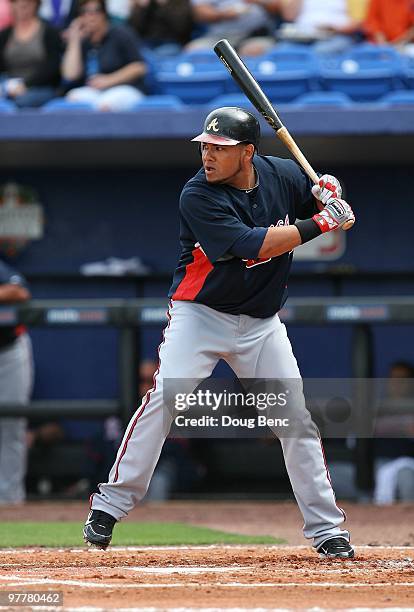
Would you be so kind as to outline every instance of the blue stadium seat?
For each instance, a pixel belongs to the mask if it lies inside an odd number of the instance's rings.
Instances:
[[[402,73],[404,82],[409,88],[414,89],[414,57],[410,56],[406,56],[402,58]]]
[[[0,99],[0,113],[12,113],[17,111],[17,108],[15,104],[11,101],[4,99]]]
[[[280,49],[276,48],[262,57],[251,59],[246,59],[246,64],[249,68],[269,98],[276,102],[289,102],[301,95],[319,88],[316,76],[314,55],[310,49],[294,45],[288,45]]]
[[[226,86],[231,77],[223,65],[216,59],[215,63],[200,61],[188,61],[185,53],[173,60],[166,60],[161,63],[155,76],[157,93],[177,96],[184,102],[190,104],[203,104],[226,92]]]
[[[382,106],[410,106],[414,107],[414,90],[400,90],[398,91],[394,91],[387,94],[380,99],[379,104]]]
[[[229,94],[224,94],[213,99],[207,106],[212,109],[228,106],[244,108],[249,111],[256,110],[254,107],[245,95],[241,93],[227,93]]]
[[[40,110],[44,112],[59,112],[82,111],[94,111],[93,106],[87,103],[83,102],[76,102],[70,101],[65,98],[56,98],[51,100],[42,106]]]
[[[348,107],[353,105],[351,98],[344,93],[331,91],[318,91],[305,94],[299,97],[293,101],[292,105],[297,106],[307,106],[340,107]]]
[[[155,95],[142,98],[139,102],[137,102],[133,109],[135,111],[150,109],[167,109],[178,110],[186,106],[181,99],[176,96],[170,95]]]
[[[332,91],[340,91],[348,95],[355,101],[368,101],[377,100],[390,91],[402,88],[401,76],[402,70],[401,57],[393,48],[365,43],[356,46],[348,52],[339,57],[333,57],[328,59],[320,60],[320,75],[323,88]]]
[[[267,57],[273,57],[277,60],[282,59],[285,61],[290,61],[296,63],[301,61],[307,63],[314,60],[314,53],[311,47],[307,45],[288,42],[282,42],[284,43],[279,43],[265,53]]]
[[[217,56],[213,49],[196,49],[191,51],[183,52],[180,55],[180,59],[193,63],[198,63],[211,64],[216,65],[220,61]]]

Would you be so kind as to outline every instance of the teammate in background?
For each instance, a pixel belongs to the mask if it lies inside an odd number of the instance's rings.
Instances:
[[[414,502],[414,416],[412,411],[402,414],[398,414],[398,408],[405,402],[412,402],[414,397],[414,367],[411,363],[403,361],[397,361],[391,364],[387,392],[387,399],[392,402],[387,415],[378,417],[376,423],[374,444],[375,462],[375,478],[374,503],[381,505],[393,503],[397,500],[404,502]]]
[[[110,542],[114,524],[128,513],[145,494],[172,420],[163,393],[166,379],[178,380],[192,391],[200,381],[210,376],[218,361],[223,357],[239,378],[270,379],[296,379],[298,390],[292,407],[306,431],[306,436],[280,436],[285,462],[295,496],[304,519],[304,533],[320,555],[330,558],[353,558],[354,551],[349,542],[349,533],[341,528],[346,516],[336,503],[325,462],[319,434],[306,409],[300,374],[286,331],[277,314],[287,298],[286,287],[294,249],[326,232],[338,229],[354,217],[351,207],[341,199],[342,191],[338,180],[328,175],[322,176],[319,186],[313,186],[294,161],[257,154],[260,132],[259,123],[251,113],[239,108],[225,107],[213,111],[206,117],[203,133],[193,139],[200,144],[203,168],[184,186],[179,202],[181,254],[170,291],[169,321],[159,351],[159,365],[151,388],[129,423],[107,483],[99,485],[99,492],[91,495],[91,510],[84,528],[84,539],[91,544],[105,549]]]
[[[0,326],[0,403],[5,404],[28,405],[32,389],[33,373],[31,342],[23,326]],[[0,418],[0,504],[14,504],[23,502],[25,498],[26,447],[26,419],[21,417],[17,418]],[[30,294],[21,275],[0,260],[0,305],[8,304],[21,303],[30,299]]]

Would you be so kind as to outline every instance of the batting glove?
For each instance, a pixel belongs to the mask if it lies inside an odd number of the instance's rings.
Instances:
[[[313,221],[317,224],[321,231],[323,233],[335,230],[342,226],[348,221],[355,222],[355,217],[351,207],[347,202],[341,199],[332,197],[327,202],[323,210],[312,217]]]
[[[321,202],[326,205],[329,199],[333,197],[336,198],[341,198],[342,194],[342,188],[340,183],[338,179],[332,175],[324,174],[320,179],[318,185],[314,185],[311,190],[314,196]]]

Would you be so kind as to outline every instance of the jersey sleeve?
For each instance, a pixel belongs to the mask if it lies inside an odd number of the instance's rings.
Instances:
[[[245,224],[222,202],[215,202],[207,195],[186,191],[181,195],[180,204],[180,212],[195,238],[200,244],[208,259],[213,263],[226,254],[230,254],[242,258],[256,258],[268,228],[251,228]]]
[[[311,180],[297,164],[297,163],[289,159],[289,167],[290,179],[292,182],[294,201],[296,217],[299,219],[308,219],[318,212],[317,203],[311,191],[313,184]]]

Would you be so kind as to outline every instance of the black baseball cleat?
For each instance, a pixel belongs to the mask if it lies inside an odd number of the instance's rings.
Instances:
[[[339,559],[350,559],[354,558],[354,550],[346,538],[342,537],[334,537],[327,540],[320,545],[317,550],[321,558],[325,558],[332,559],[336,558]]]
[[[111,542],[113,528],[117,520],[112,516],[104,511],[96,510],[91,510],[85,523],[83,531],[84,540],[88,545],[105,550]]]

